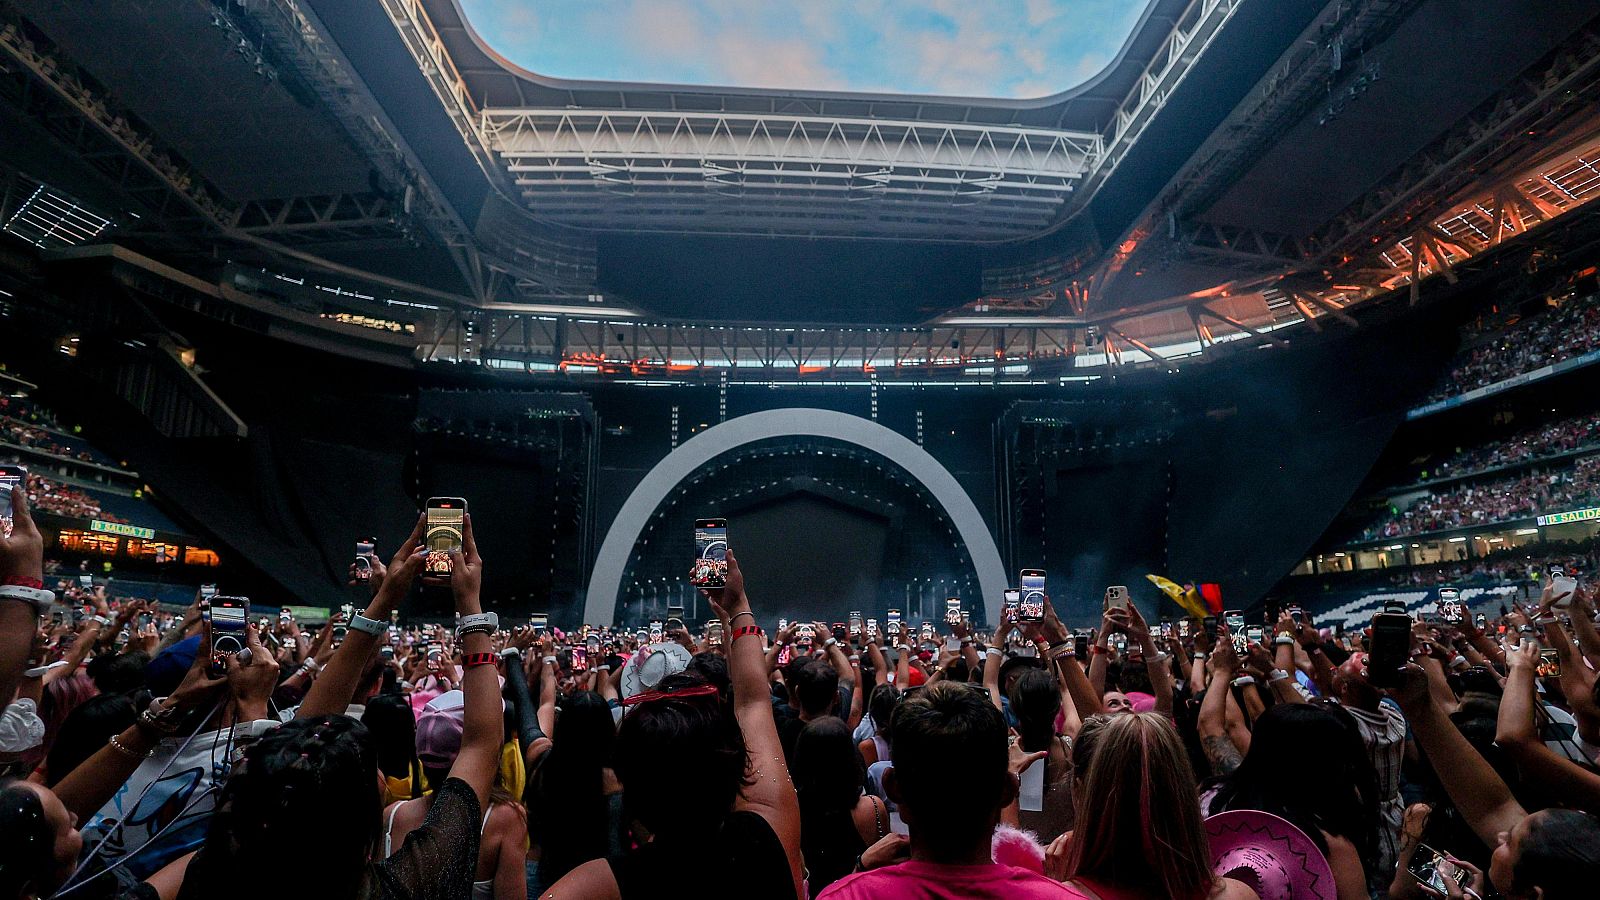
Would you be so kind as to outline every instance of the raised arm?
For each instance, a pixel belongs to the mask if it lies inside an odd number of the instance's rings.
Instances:
[[[43,590],[43,539],[28,511],[24,489],[9,491],[13,531],[8,537],[0,538],[0,584],[13,584]],[[0,709],[10,702],[26,665],[38,624],[39,610],[27,600],[0,598]]]
[[[1508,832],[1527,815],[1504,782],[1460,732],[1442,709],[1434,703],[1421,667],[1411,664],[1404,668],[1400,687],[1392,694],[1402,707],[1417,743],[1432,761],[1449,797],[1478,837],[1488,846],[1497,846],[1500,832]]]
[[[1509,669],[1498,714],[1495,742],[1515,759],[1524,776],[1542,782],[1547,791],[1558,792],[1566,803],[1592,813],[1600,810],[1600,776],[1551,751],[1539,735],[1537,724],[1536,670],[1539,660],[1539,647],[1533,640],[1527,640],[1507,655]]]
[[[741,627],[753,626],[756,621],[744,588],[743,576],[733,552],[728,552],[725,587],[719,592],[706,590],[705,594],[724,618],[734,625],[727,649],[735,715],[746,746],[749,771],[749,786],[741,793],[740,807],[757,813],[771,826],[787,853],[797,897],[803,895],[803,864],[800,848],[800,815],[795,790],[783,763],[784,756],[774,718],[759,632],[739,633]]]
[[[488,630],[468,630],[460,636],[464,657],[464,671],[461,682],[464,699],[461,747],[448,775],[466,782],[476,793],[480,807],[484,807],[498,767],[503,736],[502,705],[492,645],[492,628]],[[470,514],[464,516],[461,551],[450,551],[453,567],[450,583],[456,611],[466,623],[483,612],[480,598],[483,564],[476,546],[472,520]],[[395,566],[391,566],[389,578],[384,587],[385,592],[396,577]],[[462,629],[471,629],[469,624],[463,624]]]
[[[1167,655],[1160,651],[1140,610],[1130,602],[1125,617],[1123,628],[1141,648],[1146,664],[1147,671],[1155,697],[1154,711],[1169,718],[1173,715],[1174,681]]]
[[[1571,606],[1571,617],[1573,632],[1576,637],[1579,650],[1592,666],[1600,667],[1600,635],[1597,631],[1593,621],[1595,610],[1595,590],[1592,586],[1589,590],[1580,590],[1575,593]]]
[[[296,714],[296,718],[343,714],[352,701],[358,681],[377,650],[379,636],[351,626],[347,631],[344,639],[312,684]],[[422,565],[426,552],[420,545],[425,520],[420,516],[414,529],[388,566],[382,585],[362,615],[366,618],[386,623],[391,610],[397,608]],[[331,623],[323,629],[331,631]]]
[[[1227,636],[1226,625],[1219,623],[1219,637],[1208,661],[1211,677],[1201,703],[1198,715],[1197,728],[1202,746],[1214,774],[1224,776],[1238,768],[1243,756],[1228,735],[1226,724],[1226,705],[1231,689],[1231,681],[1238,669],[1239,663],[1231,641]]]
[[[874,675],[874,686],[888,683],[887,663],[880,647],[878,638],[867,639],[866,652],[873,665]]]

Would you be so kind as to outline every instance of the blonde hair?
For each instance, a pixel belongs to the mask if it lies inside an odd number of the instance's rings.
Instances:
[[[1218,881],[1210,868],[1208,843],[1199,806],[1196,779],[1184,748],[1171,722],[1157,713],[1136,713],[1109,717],[1097,727],[1089,760],[1075,760],[1081,782],[1077,793],[1079,823],[1068,851],[1067,868],[1070,877],[1080,877],[1112,887],[1175,900],[1202,900],[1212,894]]]

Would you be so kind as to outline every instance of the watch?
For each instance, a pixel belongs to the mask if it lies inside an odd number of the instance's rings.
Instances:
[[[49,589],[13,584],[0,585],[0,599],[19,600],[33,605],[37,614],[42,606],[54,603],[56,599],[55,593]]]
[[[379,620],[368,618],[362,613],[355,613],[348,624],[348,628],[362,632],[376,637],[386,631],[389,623]]]
[[[459,621],[456,628],[458,638],[468,633],[479,632],[491,634],[498,630],[498,615],[494,612],[484,612],[463,616]]]

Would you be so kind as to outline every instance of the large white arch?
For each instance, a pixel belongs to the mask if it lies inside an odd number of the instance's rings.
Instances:
[[[764,439],[788,436],[818,436],[850,443],[878,453],[916,478],[943,508],[965,544],[976,571],[988,622],[998,622],[1007,576],[994,541],[980,512],[952,474],[923,448],[885,426],[854,415],[818,408],[787,408],[758,412],[735,418],[705,430],[679,446],[650,470],[630,495],[610,526],[596,558],[586,597],[584,621],[593,624],[614,622],[616,604],[627,564],[647,520],[681,480],[722,453]]]

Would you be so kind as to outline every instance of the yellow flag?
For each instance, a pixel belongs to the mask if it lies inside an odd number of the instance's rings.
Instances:
[[[1152,574],[1147,574],[1147,578],[1193,618],[1204,618],[1207,614],[1197,592],[1185,592],[1181,586],[1166,578]]]

